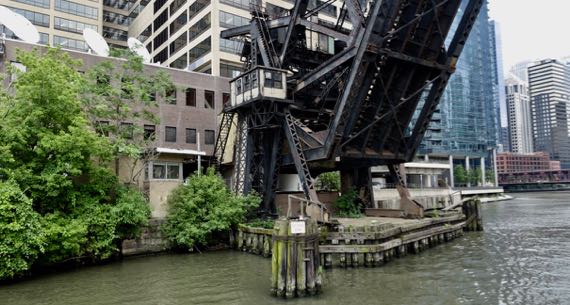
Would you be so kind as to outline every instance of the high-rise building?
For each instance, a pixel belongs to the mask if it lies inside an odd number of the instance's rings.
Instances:
[[[497,116],[499,123],[498,127],[499,137],[499,143],[504,147],[502,149],[510,147],[509,142],[504,140],[502,129],[508,127],[507,106],[506,95],[503,89],[505,85],[504,80],[505,80],[502,53],[502,41],[500,28],[500,24],[495,20],[490,21],[491,33],[491,46],[496,68],[495,71],[495,85],[497,89],[494,91],[498,93],[498,106],[497,110],[498,112]]]
[[[570,68],[566,65],[555,59],[546,59],[531,65],[528,70],[529,80],[529,92],[531,103],[534,147],[534,151],[541,151],[548,152],[553,160],[561,161],[562,168],[570,168],[570,127],[568,123],[570,112]]]
[[[488,150],[498,146],[500,129],[499,120],[499,95],[496,50],[492,26],[489,20],[486,1],[472,30],[462,55],[459,60],[455,74],[451,78],[449,84],[440,102],[439,108],[434,115],[421,147],[421,153],[443,153],[476,157],[488,156]]]
[[[24,16],[34,24],[40,33],[40,43],[74,50],[87,51],[88,47],[82,36],[83,30],[87,28],[93,29],[104,36],[111,47],[125,47],[128,36],[128,27],[132,19],[129,14],[133,7],[133,3],[128,0],[81,1],[75,0],[0,0],[0,5],[5,6]],[[16,38],[11,31],[0,24],[0,33],[5,33],[8,38]]]
[[[506,127],[501,127],[500,132],[501,141],[501,145],[499,146],[497,151],[500,152],[509,152],[511,151],[510,140],[509,130],[508,126]]]
[[[528,87],[526,83],[512,74],[506,81],[505,91],[507,100],[508,120],[508,126],[511,152],[515,153],[529,153],[533,152],[532,130],[531,111],[530,99],[528,93]]]
[[[528,61],[523,61],[518,63],[511,67],[511,68],[509,72],[517,78],[528,84],[528,68],[533,62],[534,61],[526,60]]]
[[[151,54],[154,61],[170,67],[187,69],[219,76],[232,77],[237,76],[242,70],[243,63],[240,58],[243,43],[233,40],[224,39],[220,37],[220,32],[226,29],[250,24],[252,8],[249,0],[198,0],[194,1],[178,0],[171,1],[163,0],[155,0],[143,9],[138,10],[138,15],[133,21],[129,30],[129,35],[137,38],[143,42]],[[291,0],[265,0],[259,2],[263,12],[272,16],[286,16],[295,3]],[[316,17],[320,22],[334,24],[343,4],[338,2],[321,10]],[[333,46],[334,42],[325,39],[326,47]],[[318,0],[311,4],[326,2]],[[142,5],[139,0],[134,5]]]

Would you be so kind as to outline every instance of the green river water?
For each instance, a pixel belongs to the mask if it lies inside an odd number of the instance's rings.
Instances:
[[[108,265],[83,268],[71,271],[35,277],[15,284],[0,286],[0,305],[42,304],[59,305],[146,304],[151,305],[204,304],[357,304],[554,304],[570,304],[570,192],[515,194],[516,200],[485,204],[482,209],[484,219],[485,233],[467,233],[464,237],[428,250],[418,255],[412,255],[391,262],[381,268],[335,269],[325,271],[324,292],[316,297],[284,301],[269,295],[270,260],[244,253],[232,251],[184,255],[166,255],[130,259]]]

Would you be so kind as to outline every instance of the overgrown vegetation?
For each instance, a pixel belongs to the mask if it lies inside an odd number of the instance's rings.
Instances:
[[[327,191],[336,192],[340,191],[341,187],[341,184],[340,173],[337,171],[333,172],[328,172],[320,174],[317,178],[317,188],[322,191]]]
[[[195,174],[188,179],[188,183],[175,189],[168,198],[168,205],[169,211],[166,222],[163,226],[163,231],[168,240],[177,248],[193,251],[201,246],[206,246],[214,234],[226,231],[244,221],[247,214],[251,211],[259,207],[261,200],[257,195],[242,196],[236,195],[227,188],[222,178],[216,174],[213,168],[209,168],[205,175]]]
[[[344,193],[336,199],[334,203],[334,207],[335,207],[337,211],[336,216],[339,217],[354,218],[358,218],[362,217],[362,216],[358,202],[358,196],[355,190],[351,188],[351,190]]]
[[[13,80],[8,89],[0,88],[0,279],[9,279],[24,273],[35,265],[47,265],[83,261],[97,261],[117,255],[121,239],[136,236],[147,222],[150,215],[149,207],[143,195],[136,189],[121,185],[117,177],[111,170],[111,161],[125,155],[125,149],[117,149],[117,137],[107,137],[104,132],[99,134],[90,110],[109,110],[108,98],[112,93],[109,88],[103,90],[89,82],[90,70],[85,76],[77,72],[82,63],[71,58],[68,54],[57,49],[48,49],[44,51],[19,52],[16,60],[26,67],[26,71],[10,70]],[[135,157],[139,156],[143,148],[135,143],[126,141],[134,151],[130,156]],[[135,70],[133,74],[146,77],[141,70]],[[140,59],[134,59],[133,65],[140,65]]]
[[[268,229],[272,229],[274,228],[275,220],[273,219],[259,219],[259,218],[247,222],[245,225],[249,227],[260,228]]]

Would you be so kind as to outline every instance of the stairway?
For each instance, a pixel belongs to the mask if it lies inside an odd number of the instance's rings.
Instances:
[[[253,35],[258,37],[257,41],[261,54],[266,65],[273,67],[280,67],[279,61],[269,30],[267,23],[268,15],[262,11],[263,8],[253,3],[250,3],[250,8],[255,20],[256,27],[253,28]]]
[[[215,166],[218,171],[220,166],[223,162],[223,159],[231,128],[234,116],[234,112],[223,112],[219,127],[218,136],[216,140],[214,151],[214,158]]]

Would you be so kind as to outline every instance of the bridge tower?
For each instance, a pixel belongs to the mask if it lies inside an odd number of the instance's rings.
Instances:
[[[328,216],[317,197],[313,175],[323,172],[340,170],[344,187],[356,187],[365,204],[371,204],[370,166],[387,165],[398,186],[403,209],[408,217],[423,217],[423,208],[411,199],[399,165],[413,158],[455,66],[484,0],[457,1],[453,0],[344,0],[336,23],[322,23],[317,17],[319,12],[330,7],[335,1],[312,1],[296,0],[292,9],[282,16],[270,16],[257,1],[250,5],[252,24],[223,31],[221,37],[228,39],[239,39],[244,42],[243,57],[245,72],[231,81],[231,102],[225,106],[216,147],[216,156],[220,161],[232,136],[231,127],[235,125],[234,156],[234,190],[243,194],[255,190],[263,196],[265,213],[275,213],[274,200],[278,174],[286,172],[297,173],[309,205],[306,213],[320,221],[326,221]]]

